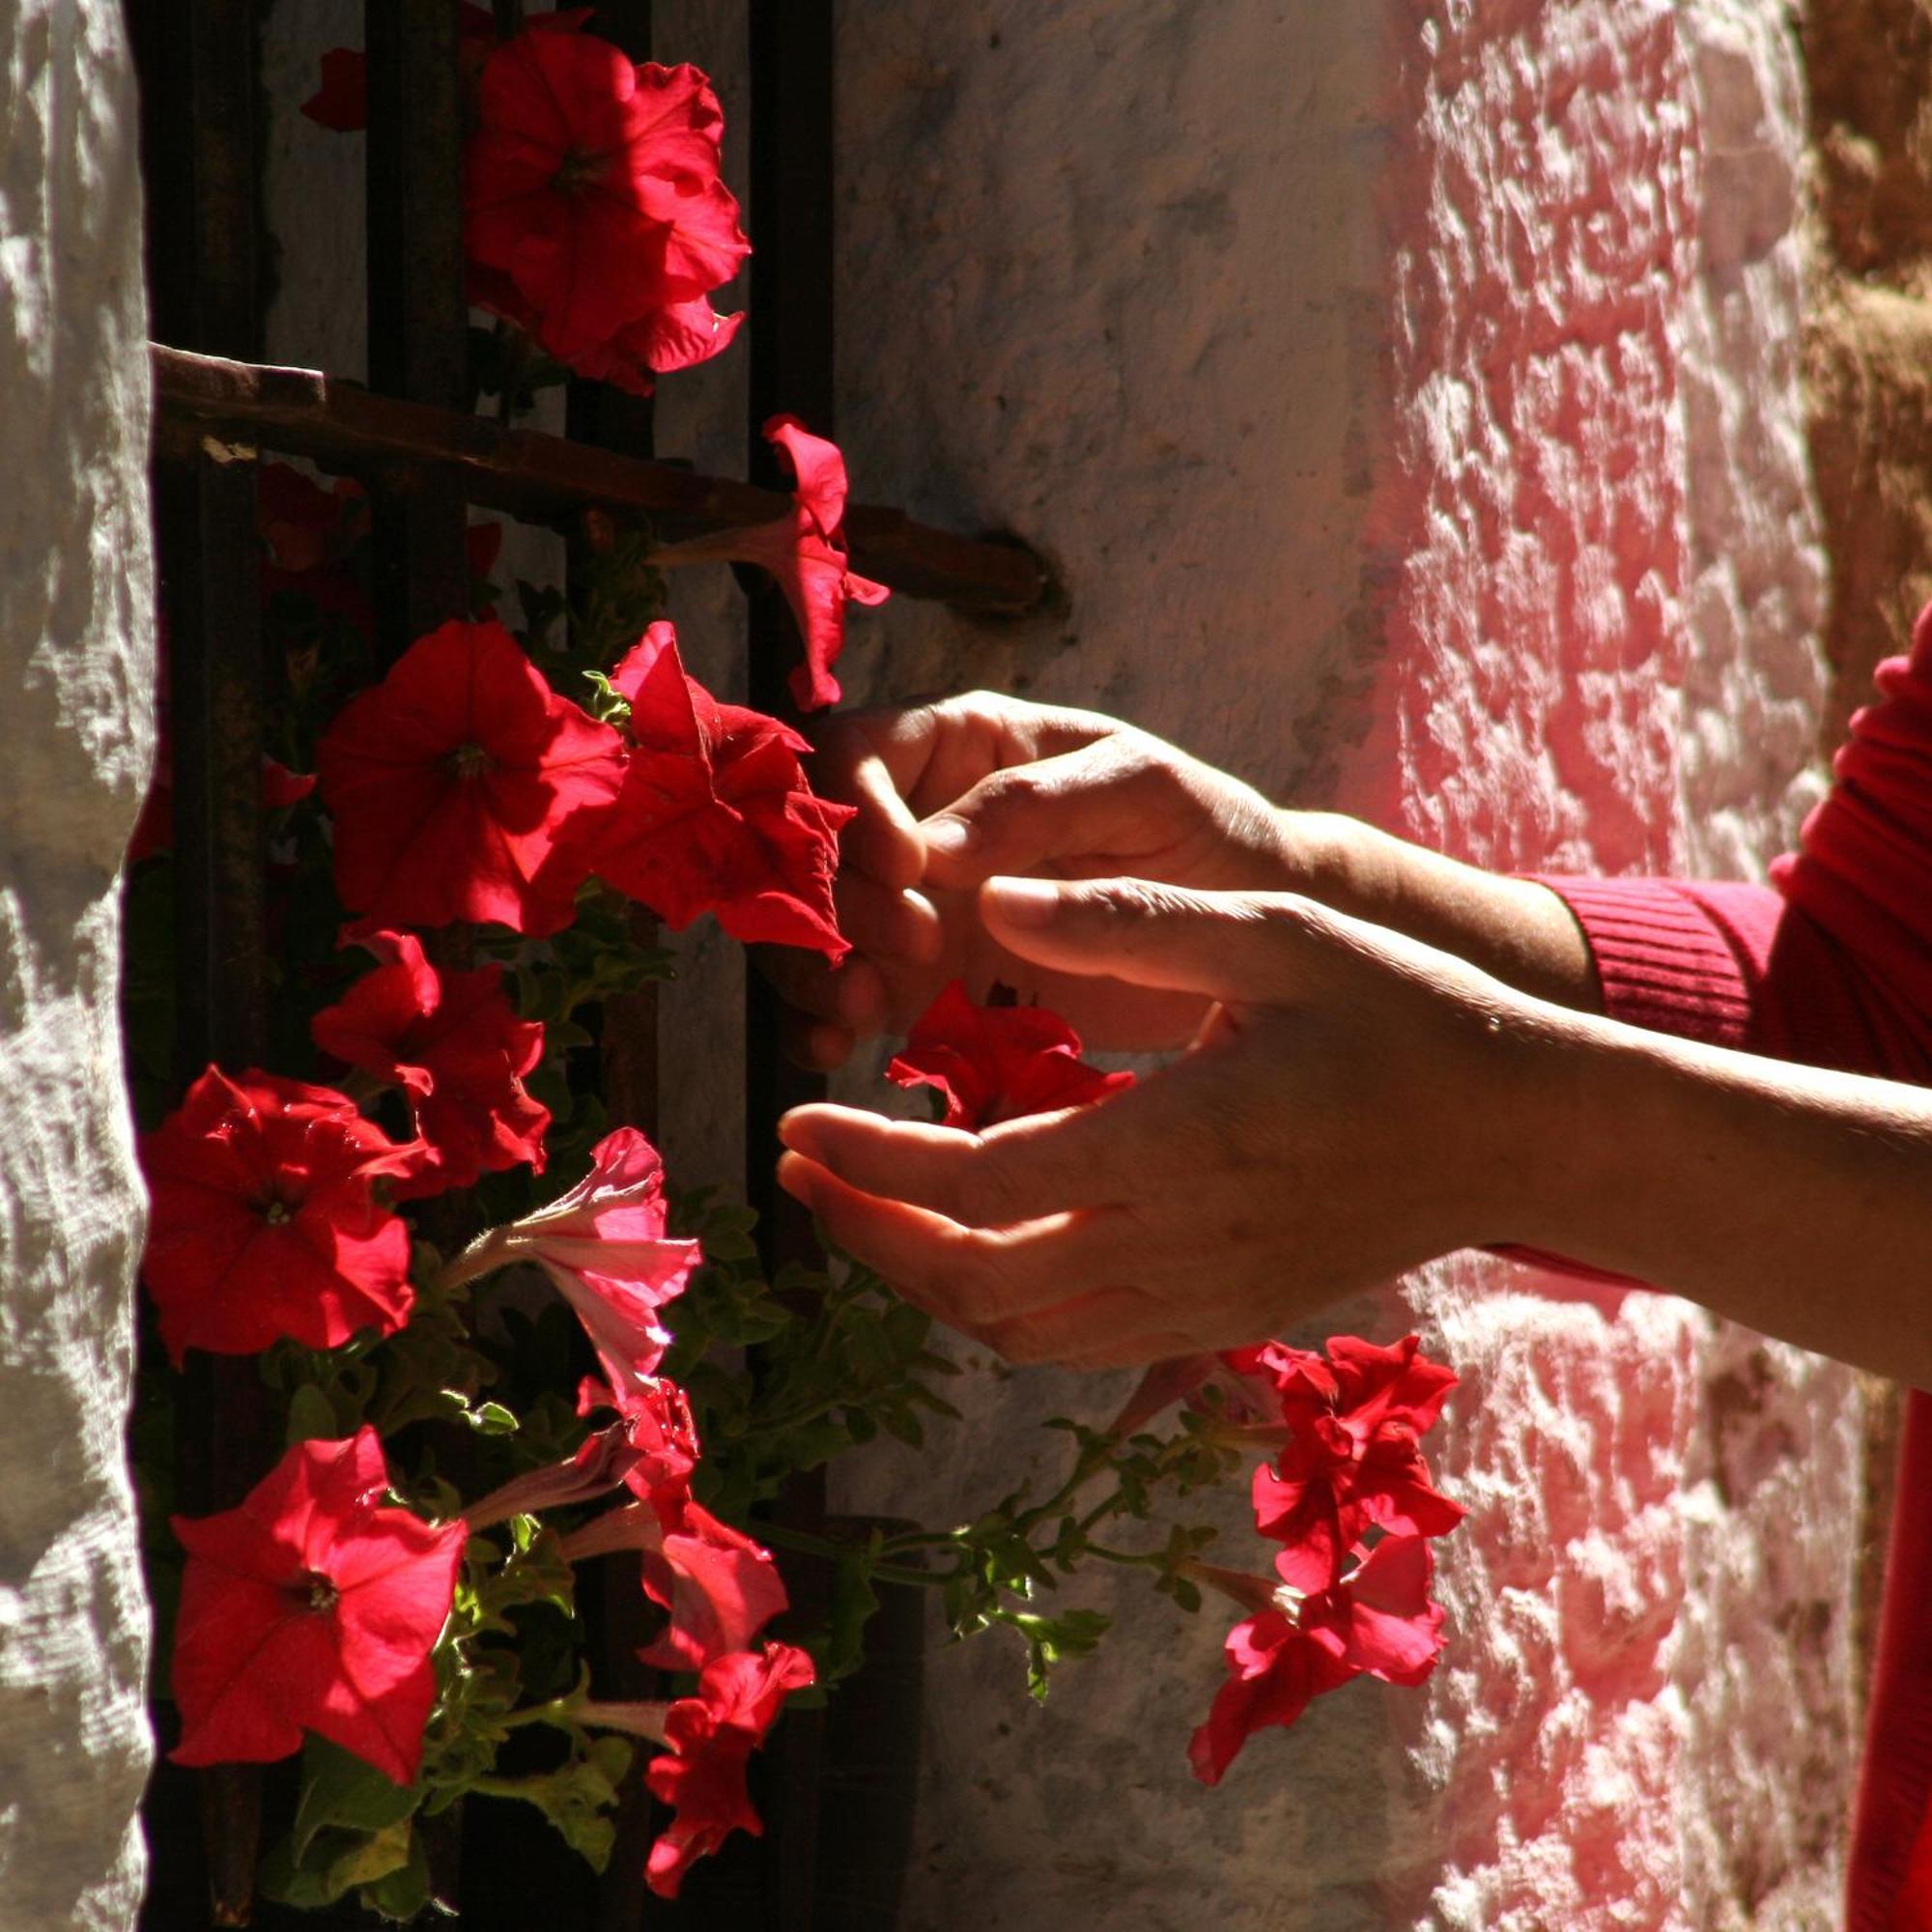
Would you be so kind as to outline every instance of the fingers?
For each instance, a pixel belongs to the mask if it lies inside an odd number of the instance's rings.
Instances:
[[[995,873],[1036,873],[1064,859],[1090,860],[1099,855],[1120,872],[1137,871],[1136,858],[1173,844],[1181,829],[1171,775],[1132,754],[1133,737],[1119,733],[1063,753],[993,771],[921,824],[929,879],[941,888],[972,887]]]
[[[992,937],[1025,959],[1065,972],[1110,977],[1142,985],[1190,992],[1219,1001],[1286,1003],[1293,997],[1297,973],[1321,957],[1322,940],[1334,938],[1327,916],[1310,902],[1289,895],[1200,893],[1131,879],[1065,883],[1037,879],[998,877],[985,882],[979,904]]]
[[[858,806],[860,813],[839,834],[843,869],[867,874],[892,890],[917,885],[923,867],[923,850],[913,814],[904,803],[902,779],[916,776],[922,732],[917,721],[925,715],[923,710],[895,716],[858,714],[834,718],[818,727],[812,773],[816,787],[823,795]]]
[[[839,927],[855,949],[838,967],[830,966],[821,955],[797,947],[754,948],[755,963],[790,1010],[781,1017],[781,1044],[788,1058],[808,1068],[828,1070],[847,1059],[858,1037],[879,1032],[888,1019],[892,999],[885,969],[935,963],[944,942],[940,920],[930,902],[918,894],[894,889],[848,871],[836,884]]]
[[[813,780],[823,794],[860,806],[860,814],[841,836],[847,864],[892,887],[914,886],[923,874],[926,857],[916,820],[950,804],[994,771],[1066,752],[1120,730],[1115,722],[1088,713],[1030,704],[992,693],[975,692],[938,703],[898,710],[843,714],[817,726]]]
[[[822,1103],[796,1108],[779,1122],[780,1140],[843,1182],[867,1194],[889,1196],[970,1228],[1001,1228],[1070,1210],[1127,1205],[1141,1177],[1159,1168],[1169,1122],[1159,1081],[1117,1094],[1102,1104],[1008,1122],[978,1134]]]
[[[779,1183],[812,1210],[832,1243],[870,1266],[900,1294],[951,1324],[978,1333],[1065,1298],[1069,1283],[1104,1280],[1133,1259],[1135,1236],[1128,1216],[1117,1208],[1058,1215],[1002,1229],[968,1228],[923,1208],[862,1192],[798,1152],[787,1152],[778,1165]]]

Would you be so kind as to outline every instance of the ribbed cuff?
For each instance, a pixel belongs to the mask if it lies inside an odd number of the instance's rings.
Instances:
[[[1668,880],[1634,878],[1601,879],[1527,874],[1561,897],[1577,920],[1591,950],[1601,980],[1606,1015],[1627,1024],[1728,1047],[1747,1046],[1751,1033],[1752,998],[1741,960],[1709,911]]]

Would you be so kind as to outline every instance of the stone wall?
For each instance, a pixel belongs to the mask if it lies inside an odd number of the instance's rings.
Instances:
[[[152,760],[153,604],[145,474],[148,407],[133,94],[118,8],[108,0],[22,0],[0,12],[0,406],[11,479],[0,500],[0,1928],[24,1932],[131,1926],[145,1860],[134,1817],[150,1749],[142,1697],[149,1635],[122,1435],[131,1381],[131,1289],[142,1220],[115,1005],[120,957],[118,868]]]

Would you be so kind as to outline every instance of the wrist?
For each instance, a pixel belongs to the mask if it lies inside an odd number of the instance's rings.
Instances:
[[[1341,813],[1272,808],[1274,822],[1271,860],[1275,875],[1268,889],[1298,894],[1344,913],[1380,924],[1397,925],[1388,909],[1400,896],[1401,855],[1411,848],[1362,821]]]

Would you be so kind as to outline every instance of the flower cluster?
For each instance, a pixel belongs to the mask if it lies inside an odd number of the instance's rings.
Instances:
[[[1229,1404],[1239,1417],[1238,1438],[1277,1441],[1276,1458],[1253,1471],[1256,1529],[1281,1546],[1269,1579],[1181,1556],[1172,1565],[1168,1585],[1208,1583],[1253,1611],[1226,1639],[1229,1676],[1190,1746],[1190,1761],[1203,1782],[1217,1783],[1250,1733],[1266,1725],[1293,1725],[1312,1698],[1366,1673],[1407,1686],[1429,1676],[1441,1646],[1442,1609],[1430,1600],[1431,1540],[1453,1529],[1465,1511],[1435,1488],[1419,1440],[1437,1418],[1457,1377],[1420,1354],[1413,1333],[1388,1349],[1348,1335],[1330,1338],[1325,1354],[1270,1342],[1246,1350],[1155,1363],[1099,1443],[1123,1443],[1162,1410],[1183,1400],[1205,1420]],[[971,1130],[1025,1116],[1093,1103],[1132,1080],[1085,1064],[1078,1036],[1059,1014],[1021,1005],[1002,986],[982,1008],[954,980],[915,1023],[887,1074],[903,1087],[933,1087],[944,1103],[944,1124]]]
[[[812,947],[836,961],[845,952],[831,899],[839,828],[852,814],[812,795],[799,757],[806,743],[772,718],[718,702],[683,671],[670,624],[655,623],[604,682],[617,724],[602,722],[556,694],[500,623],[453,621],[416,641],[380,683],[350,700],[323,737],[317,757],[321,798],[333,816],[335,883],[344,904],[376,927],[494,922],[527,936],[550,936],[573,922],[580,889],[595,873],[678,928],[708,910],[735,936]]]
[[[500,41],[489,9],[463,7],[460,50],[474,128],[466,144],[465,243],[468,299],[510,328],[521,345],[497,379],[509,394],[531,383],[529,344],[558,367],[647,396],[656,377],[710,359],[732,342],[744,316],[714,312],[710,297],[736,274],[749,254],[736,201],[720,175],[723,112],[708,78],[695,67],[633,63],[615,44],[582,30],[591,9],[534,15],[518,34]],[[831,668],[843,648],[847,603],[878,604],[887,588],[851,571],[843,527],[848,482],[840,451],[791,415],[776,415],[763,431],[796,479],[791,510],[770,523],[657,547],[651,561],[664,568],[720,560],[753,564],[772,575],[786,598],[806,650],[790,690],[801,710],[838,702],[841,689]],[[366,59],[341,47],[323,56],[321,88],[302,110],[323,127],[348,131],[367,125]]]
[[[622,1550],[639,1554],[642,1593],[668,1613],[666,1629],[639,1656],[655,1668],[700,1673],[697,1693],[662,1709],[585,1703],[575,1714],[582,1724],[640,1731],[671,1745],[673,1754],[650,1767],[652,1788],[677,1806],[677,1817],[650,1857],[648,1881],[663,1895],[673,1896],[691,1861],[716,1848],[731,1829],[761,1830],[744,1790],[744,1760],[768,1729],[786,1693],[813,1682],[810,1659],[791,1646],[755,1640],[789,1601],[769,1550],[698,1505],[691,1492],[702,1454],[685,1392],[659,1371],[669,1341],[661,1313],[683,1290],[699,1258],[697,1242],[667,1236],[661,1161],[648,1139],[623,1127],[598,1145],[588,1178],[546,1208],[484,1236],[443,1271],[440,1285],[449,1289],[518,1262],[537,1264],[579,1315],[607,1379],[585,1379],[580,1412],[614,1411],[616,1420],[592,1435],[565,1463],[517,1478],[465,1512],[475,1529],[548,1507],[591,1502],[622,1487],[634,1499],[606,1510],[561,1539],[561,1554],[572,1563]]]
[[[1286,1434],[1278,1456],[1253,1472],[1256,1529],[1282,1546],[1273,1565],[1277,1582],[1200,1564],[1191,1572],[1255,1612],[1226,1638],[1229,1677],[1190,1745],[1190,1761],[1203,1782],[1217,1783],[1250,1734],[1267,1725],[1292,1726],[1313,1698],[1367,1673],[1403,1686],[1420,1683],[1432,1672],[1442,1642],[1443,1611],[1428,1597],[1433,1565],[1429,1540],[1453,1530],[1465,1510],[1435,1489],[1419,1445],[1458,1378],[1420,1354],[1414,1334],[1386,1349],[1348,1335],[1330,1338],[1325,1355],[1272,1343],[1223,1356],[1224,1365],[1261,1393],[1264,1433]]]

